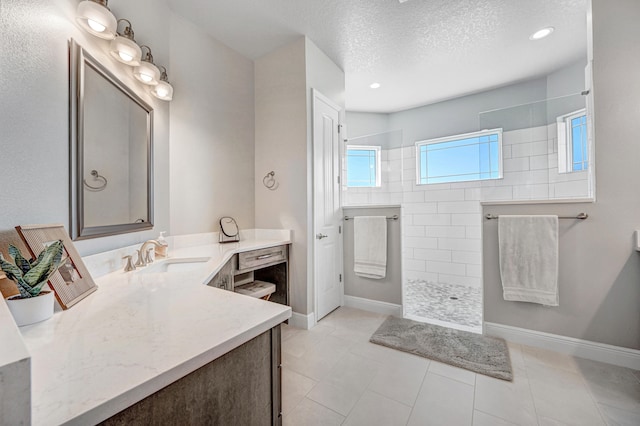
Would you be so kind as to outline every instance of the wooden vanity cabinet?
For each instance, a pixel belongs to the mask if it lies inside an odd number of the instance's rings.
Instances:
[[[104,421],[102,425],[163,424],[200,425],[282,425],[281,373],[281,329],[279,325],[260,335]],[[288,244],[237,253],[226,263],[207,285],[231,291],[238,285],[245,285],[256,280],[265,281],[277,285],[269,301],[289,305],[288,265],[289,255]]]
[[[277,246],[243,252],[234,255],[211,280],[207,285],[233,291],[235,287],[248,284],[256,280],[272,283],[276,285],[276,290],[270,297],[269,301],[289,306],[289,276],[288,272],[289,250],[288,245]]]
[[[271,425],[280,426],[282,422],[281,383],[281,333],[280,324],[240,346],[131,406],[101,423],[108,426],[145,424],[158,425],[170,424],[175,425],[247,425],[264,426]]]
[[[288,272],[289,250],[289,245],[278,246],[244,252],[238,254],[237,262],[234,273],[234,286],[239,284],[239,278],[249,276],[251,280],[257,280],[272,283],[276,285],[275,293],[272,294],[269,300],[273,302],[282,304],[289,305],[289,276]]]

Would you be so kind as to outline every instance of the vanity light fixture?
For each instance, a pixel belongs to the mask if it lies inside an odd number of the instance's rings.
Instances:
[[[173,96],[173,88],[169,82],[165,66],[161,66],[163,71],[160,77],[160,81],[151,90],[152,95],[159,99],[167,101],[171,101]]]
[[[141,61],[139,66],[135,67],[133,73],[136,79],[144,84],[149,85],[157,85],[160,79],[161,72],[155,64],[154,64],[151,50],[148,46],[144,45],[139,47],[142,49],[146,48],[147,52],[144,57]]]
[[[120,62],[130,66],[139,66],[142,54],[141,47],[134,41],[134,32],[132,28],[131,22],[126,19],[120,19],[116,22],[119,24],[123,21],[127,23],[122,33],[118,33],[115,39],[114,38],[110,45],[110,52],[113,57]]]
[[[115,17],[110,11],[107,5],[109,0],[84,0],[79,3],[76,12],[76,21],[80,24],[83,29],[93,35],[101,38],[110,40],[115,38],[117,33],[117,22]]]
[[[547,27],[542,29],[541,29],[532,34],[529,38],[531,40],[539,40],[544,38],[548,36],[553,32],[555,28],[553,27]]]
[[[380,83],[375,82],[370,85],[370,88],[375,89],[377,89],[381,87]]]
[[[77,5],[76,20],[83,29],[91,34],[104,39],[112,40],[109,46],[110,55],[121,63],[134,67],[133,74],[136,79],[146,85],[153,86],[151,92],[156,98],[166,101],[171,101],[173,97],[173,88],[168,80],[166,68],[161,66],[163,72],[155,65],[150,47],[145,45],[139,46],[135,41],[131,22],[126,19],[117,19],[108,8],[108,0],[83,0]],[[121,22],[125,23],[123,31],[119,33],[118,29]],[[142,47],[148,51],[142,59]]]

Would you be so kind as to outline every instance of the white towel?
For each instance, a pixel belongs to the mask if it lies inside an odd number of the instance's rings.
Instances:
[[[542,215],[536,216],[519,216],[499,215],[499,257],[504,299],[510,301],[521,301],[553,306],[559,306],[558,287],[558,217]]]
[[[362,277],[378,279],[384,278],[386,274],[387,234],[387,225],[385,216],[356,216],[354,220],[354,270],[355,274]]]

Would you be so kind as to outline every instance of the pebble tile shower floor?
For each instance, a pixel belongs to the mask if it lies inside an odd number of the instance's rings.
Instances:
[[[482,320],[482,296],[481,289],[467,286],[429,282],[421,280],[409,279],[405,288],[405,311],[407,315],[423,318],[426,320],[431,319],[460,325],[476,329],[476,331],[481,332]]]

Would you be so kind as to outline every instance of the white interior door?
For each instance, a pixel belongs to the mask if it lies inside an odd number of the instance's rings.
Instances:
[[[314,279],[316,306],[316,322],[341,305],[343,295],[342,278],[342,238],[340,226],[341,221],[339,169],[339,140],[340,108],[314,89],[313,94],[313,159],[314,229]]]

